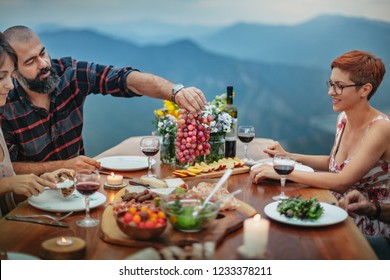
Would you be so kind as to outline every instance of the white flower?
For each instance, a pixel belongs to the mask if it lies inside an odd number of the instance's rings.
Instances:
[[[210,124],[211,132],[214,133],[227,133],[231,131],[232,124],[233,120],[231,116],[227,113],[220,110],[216,105],[212,104],[209,104],[205,106],[205,110],[203,111],[203,115],[204,117],[210,115],[212,115],[214,119]]]

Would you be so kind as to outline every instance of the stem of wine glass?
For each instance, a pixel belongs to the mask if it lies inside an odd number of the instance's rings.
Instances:
[[[89,219],[90,217],[90,212],[89,201],[90,203],[89,195],[86,195],[85,198],[86,211],[86,215],[85,219]]]
[[[244,158],[247,159],[248,158],[247,155],[248,145],[246,142],[244,145],[244,150],[245,154]]]
[[[151,177],[152,175],[151,169],[151,165],[152,161],[151,162],[151,157],[148,157],[148,177]]]
[[[284,190],[286,179],[287,178],[283,175],[282,174],[280,181],[281,179],[281,195],[285,195]]]

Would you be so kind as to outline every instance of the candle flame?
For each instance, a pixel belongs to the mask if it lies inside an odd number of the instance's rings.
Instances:
[[[115,177],[115,175],[112,171],[111,174],[111,176]]]
[[[60,239],[62,243],[66,243],[67,242],[66,237],[65,239],[62,235]]]
[[[261,217],[261,215],[260,214],[256,214],[253,219],[256,223],[257,222],[260,221]]]

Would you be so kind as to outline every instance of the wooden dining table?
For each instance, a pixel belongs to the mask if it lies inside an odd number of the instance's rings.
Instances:
[[[270,219],[269,236],[267,247],[267,258],[273,260],[364,260],[377,259],[376,255],[363,235],[349,216],[346,220],[335,224],[317,227],[302,227],[278,222]],[[63,221],[69,224],[69,228],[65,228],[8,220],[3,217],[0,221],[0,250],[24,253],[39,257],[41,257],[41,246],[46,240],[62,236],[72,236],[82,238],[86,243],[86,252],[83,259],[92,260],[117,260],[124,259],[144,248],[118,245],[105,242],[102,238],[101,226],[82,228],[77,226],[75,222],[83,218],[85,212],[81,211],[75,213]],[[258,184],[253,184],[248,173],[231,175],[228,181],[228,186],[230,193],[241,188],[242,192],[237,195],[238,199],[252,206],[265,219],[264,207],[273,201],[272,196],[280,193],[280,182],[275,180],[265,180]],[[233,232],[229,233],[215,249],[214,259],[225,260],[241,259],[236,249],[243,244],[243,230],[241,226]],[[287,181],[285,191],[288,196],[299,196],[304,199],[317,197],[320,202],[333,203],[337,202],[333,195],[327,190],[320,189]],[[96,156],[95,159],[111,156],[143,156],[139,147],[140,137],[130,137],[117,145]],[[256,138],[249,144],[248,155],[257,160],[268,157],[262,150],[274,141],[272,139]],[[103,188],[106,179],[106,175],[101,175],[102,186],[99,191],[108,197],[106,203],[91,210],[91,217],[102,219],[103,212],[109,203],[113,201],[117,191]],[[165,178],[172,175],[173,167],[161,163],[158,154],[153,157],[156,161],[152,171],[160,178]],[[26,201],[19,204],[9,215],[22,214],[43,214],[47,212],[35,208]],[[141,176],[146,174],[147,169],[115,173],[130,176],[136,180]],[[243,143],[237,142],[237,156],[244,157]]]

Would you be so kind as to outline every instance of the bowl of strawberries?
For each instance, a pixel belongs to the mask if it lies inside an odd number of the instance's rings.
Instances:
[[[116,216],[116,222],[121,231],[130,237],[136,240],[149,240],[157,238],[163,233],[167,226],[167,221],[165,213],[158,208],[150,205],[146,206],[131,206],[128,210],[120,212]]]

